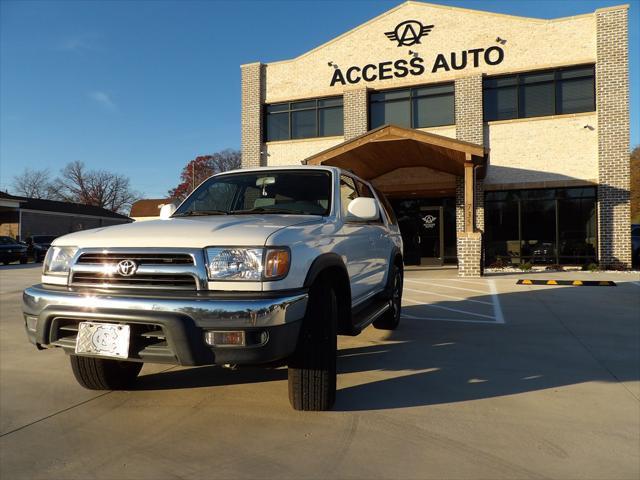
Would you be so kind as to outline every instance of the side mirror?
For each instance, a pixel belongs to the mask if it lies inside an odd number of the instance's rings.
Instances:
[[[353,200],[348,204],[346,220],[349,221],[369,221],[379,219],[379,213],[377,203],[374,198],[359,197]]]
[[[169,219],[173,214],[176,210],[177,208],[175,204],[171,202],[163,205],[160,210],[160,219],[165,220]]]

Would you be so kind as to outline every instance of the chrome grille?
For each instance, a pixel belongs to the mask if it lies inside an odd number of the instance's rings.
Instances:
[[[173,254],[151,253],[109,253],[98,252],[94,253],[84,253],[77,260],[76,264],[100,264],[117,263],[123,260],[133,260],[139,265],[193,265],[194,261],[192,256],[188,254]]]
[[[200,250],[188,251],[179,248],[174,251],[156,251],[152,248],[147,249],[123,250],[115,249],[111,250],[89,249],[81,251],[77,257],[71,269],[71,276],[70,285],[77,287],[109,288],[125,288],[190,290],[205,289],[207,280],[202,255]],[[137,267],[133,275],[123,275],[117,271],[118,263],[124,260],[134,261]]]

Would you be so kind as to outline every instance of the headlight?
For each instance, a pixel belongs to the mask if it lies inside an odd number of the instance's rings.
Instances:
[[[256,281],[267,280],[277,280],[285,277],[289,271],[290,261],[290,254],[288,249],[278,248],[252,248],[218,247],[210,247],[206,249],[208,275],[210,280]]]
[[[43,275],[56,275],[67,274],[70,267],[70,263],[79,247],[51,247],[48,251],[43,264]]]

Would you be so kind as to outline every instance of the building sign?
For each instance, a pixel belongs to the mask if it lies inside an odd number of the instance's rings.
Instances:
[[[415,54],[409,59],[399,59],[380,62],[376,64],[354,65],[344,69],[333,63],[329,62],[334,68],[329,86],[339,85],[353,85],[363,82],[371,82],[379,80],[388,80],[410,76],[419,76],[429,73],[447,72],[453,70],[463,70],[469,68],[477,68],[483,65],[493,66],[502,63],[505,54],[503,48],[495,45],[484,48],[474,48],[457,52],[439,53],[432,58],[426,59],[419,56],[414,52],[409,52]],[[425,25],[416,20],[408,20],[398,24],[394,30],[385,34],[390,40],[398,42],[398,46],[409,46],[421,43],[421,38],[429,34],[435,25]]]
[[[398,24],[394,30],[390,32],[385,32],[385,35],[392,41],[398,41],[398,47],[403,46],[410,46],[421,43],[420,39],[424,36],[428,35],[435,25],[429,25],[425,26],[420,22],[416,20],[408,20]]]

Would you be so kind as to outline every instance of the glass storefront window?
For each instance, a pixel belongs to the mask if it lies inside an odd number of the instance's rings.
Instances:
[[[595,261],[597,257],[596,189],[592,187],[541,189],[489,192],[485,195],[485,250],[486,264],[490,265],[498,260],[514,263],[529,262],[536,264],[570,264],[579,265]]]
[[[513,202],[499,201],[487,203],[485,210],[485,225],[492,227],[486,229],[485,239],[486,251],[485,256],[490,260],[489,265],[495,261],[500,261],[510,263],[514,262],[518,263],[520,259],[520,247],[518,202]]]
[[[524,261],[528,261],[534,264],[552,264],[556,263],[556,220],[555,210],[556,210],[555,200],[532,200],[528,201],[522,201],[520,207],[521,237],[521,256]]]

